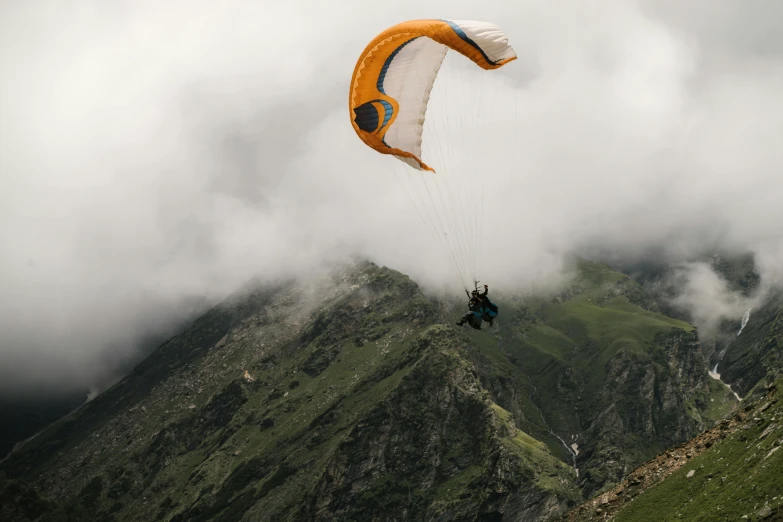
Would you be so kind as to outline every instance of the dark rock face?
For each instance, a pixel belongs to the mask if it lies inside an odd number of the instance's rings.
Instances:
[[[491,520],[495,519],[534,520],[562,511],[575,489],[568,468],[549,455],[548,463],[563,483],[551,489],[539,483],[535,466],[511,452],[503,444],[511,428],[490,406],[489,398],[481,389],[471,368],[455,349],[453,335],[442,326],[428,331],[418,348],[427,352],[389,397],[370,412],[338,446],[302,517],[309,520],[361,519],[378,520]]]
[[[622,352],[607,362],[606,381],[592,401],[595,408],[603,408],[598,416],[586,428],[585,443],[583,486],[586,493],[592,493],[609,483],[617,483],[635,466],[664,448],[686,441],[705,426],[703,422],[686,414],[687,404],[697,392],[708,393],[704,360],[700,353],[697,334],[674,330],[668,333],[656,335],[651,359],[628,353]]]
[[[743,397],[768,375],[776,375],[783,371],[783,295],[775,295],[759,309],[751,312],[748,322],[738,336],[739,322],[725,326],[724,333],[717,342],[716,352],[723,353],[719,363],[719,372],[723,381],[731,384],[734,390]]]

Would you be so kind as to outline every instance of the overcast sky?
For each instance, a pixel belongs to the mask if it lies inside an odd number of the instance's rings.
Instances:
[[[352,69],[366,43],[386,27],[413,17],[485,20],[501,25],[520,59],[485,75],[449,55],[437,83],[427,124],[449,126],[473,91],[482,95],[464,114],[476,123],[462,136],[442,134],[451,151],[471,162],[482,181],[485,214],[479,278],[496,288],[523,289],[557,275],[564,252],[594,246],[632,257],[659,246],[675,261],[714,246],[756,252],[766,284],[783,279],[783,146],[783,37],[776,25],[783,17],[783,4],[776,1],[514,1],[279,2],[95,1],[3,3],[0,13],[0,390],[94,385],[132,354],[140,337],[164,330],[191,313],[194,298],[219,299],[256,273],[271,277],[357,254],[405,272],[432,288],[461,290],[451,265],[430,235],[397,179],[402,163],[368,149],[354,134],[348,117],[347,96]],[[746,305],[717,288],[718,281],[698,269],[687,301],[695,306],[722,296],[731,315]],[[434,155],[430,163],[445,177],[449,161]]]

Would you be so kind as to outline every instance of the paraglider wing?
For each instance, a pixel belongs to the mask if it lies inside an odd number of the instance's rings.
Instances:
[[[516,55],[503,32],[494,24],[476,21],[415,20],[401,23],[384,31],[368,44],[355,66],[350,88],[349,103],[351,122],[356,133],[367,145],[381,153],[390,154],[419,170],[435,171],[421,160],[421,144],[424,119],[431,90],[446,53],[451,49],[465,56],[484,69],[496,69],[515,59]]]

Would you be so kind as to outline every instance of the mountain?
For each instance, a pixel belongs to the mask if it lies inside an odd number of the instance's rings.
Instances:
[[[490,291],[502,312],[493,326],[478,331],[454,326],[466,303],[428,297],[408,276],[370,263],[360,263],[317,281],[253,282],[162,345],[117,384],[27,442],[0,464],[0,517],[4,520],[547,520],[565,513],[593,494],[611,490],[634,468],[671,446],[686,442],[736,407],[734,394],[707,374],[707,364],[694,326],[662,314],[656,300],[642,285],[604,265],[579,260],[563,289],[549,296],[523,296]]]
[[[89,387],[64,389],[59,388],[37,389],[32,394],[29,390],[22,392],[10,393],[0,396],[0,418],[3,428],[0,432],[0,459],[6,456],[15,445],[32,436],[56,420],[68,414],[88,400],[121,376],[131,371],[133,367],[151,353],[164,341],[176,333],[180,332],[194,319],[202,315],[209,309],[205,298],[189,296],[179,302],[176,313],[139,338],[135,340],[129,359],[120,361],[110,374]],[[109,347],[118,350],[128,351],[128,346]]]
[[[571,522],[612,520],[616,522],[717,521],[729,520],[768,521],[783,520],[783,453],[780,449],[783,442],[783,378],[763,385],[764,393],[753,399],[734,415],[685,444],[670,449],[634,471],[616,487],[590,500],[560,519]]]
[[[721,321],[717,332],[701,335],[702,350],[714,375],[718,376],[741,397],[753,392],[756,385],[769,375],[775,376],[783,373],[783,345],[781,337],[783,316],[783,292],[779,289],[769,288],[761,289],[761,279],[753,257],[749,254],[726,254],[716,253],[691,260],[708,266],[724,282],[727,288],[737,296],[748,298],[754,297],[756,303],[733,318],[726,318]],[[639,283],[664,314],[687,321],[692,320],[688,311],[670,302],[684,282],[677,266],[655,261],[645,261],[629,265],[616,264],[614,268],[630,276]]]
[[[779,494],[783,486],[781,453],[777,451],[782,442],[783,407],[780,402],[783,378],[783,295],[773,289],[766,293],[758,308],[748,310],[743,317],[723,321],[718,332],[707,340],[704,351],[709,360],[712,378],[719,378],[743,399],[742,407],[716,425],[683,444],[668,449],[633,471],[617,486],[594,497],[562,517],[563,521],[589,521],[608,520],[633,522],[679,520],[783,520],[783,497]],[[731,290],[747,297],[758,291],[759,279],[752,258],[745,256],[715,256],[711,260],[712,269],[723,279]],[[672,280],[669,267],[636,266],[629,272],[652,294],[661,297]],[[686,319],[687,314],[673,313]]]
[[[472,336],[486,358],[491,358],[487,375],[498,375],[497,382],[484,382],[487,389],[496,391],[497,403],[516,414],[515,421],[523,430],[544,441],[564,459],[571,459],[579,475],[580,489],[588,495],[619,480],[627,472],[665,448],[688,439],[732,409],[737,401],[722,385],[709,379],[697,334],[691,325],[657,313],[657,304],[636,281],[601,264],[580,261],[576,267],[577,274],[563,291],[554,296],[504,302],[505,321],[489,336],[476,333]]]

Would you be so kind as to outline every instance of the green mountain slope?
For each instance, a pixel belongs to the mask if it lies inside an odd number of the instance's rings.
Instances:
[[[556,295],[533,297],[491,294],[502,310],[494,326],[478,331],[453,326],[465,305],[428,299],[407,276],[366,262],[312,285],[287,280],[273,285],[253,284],[197,320],[190,328],[167,342],[114,387],[32,439],[0,464],[0,499],[15,499],[0,510],[2,520],[546,520],[561,514],[597,490],[610,488],[630,470],[670,445],[685,441],[734,408],[733,394],[708,376],[696,333],[689,324],[662,315],[641,285],[603,265],[580,262],[568,288]]]
[[[737,402],[727,389],[708,378],[697,335],[691,325],[654,312],[655,305],[639,284],[603,265],[581,261],[568,289],[555,296],[502,301],[504,320],[489,330],[467,334],[482,348],[478,367],[484,369],[482,380],[500,405],[514,413],[518,425],[549,445],[551,450],[578,468],[580,487],[588,494],[611,485],[632,469],[668,446],[687,440],[731,410]]]
[[[441,520],[496,517],[500,512],[535,519],[561,512],[580,498],[568,465],[550,453],[547,447],[519,430],[482,388],[467,354],[471,348],[459,340],[453,328],[436,325],[436,308],[406,276],[368,264],[314,290],[291,283],[253,289],[227,301],[163,346],[119,384],[42,433],[2,463],[2,472],[10,479],[3,491],[23,499],[7,519],[23,519],[42,510],[47,517],[86,520],[312,520],[434,517]]]
[[[756,521],[783,520],[783,453],[780,449],[783,442],[783,379],[774,384],[766,385],[764,394],[750,403],[734,416],[682,446],[673,448],[636,470],[616,488],[592,499],[563,517],[564,522],[611,520],[616,522],[717,521],[741,520]]]

